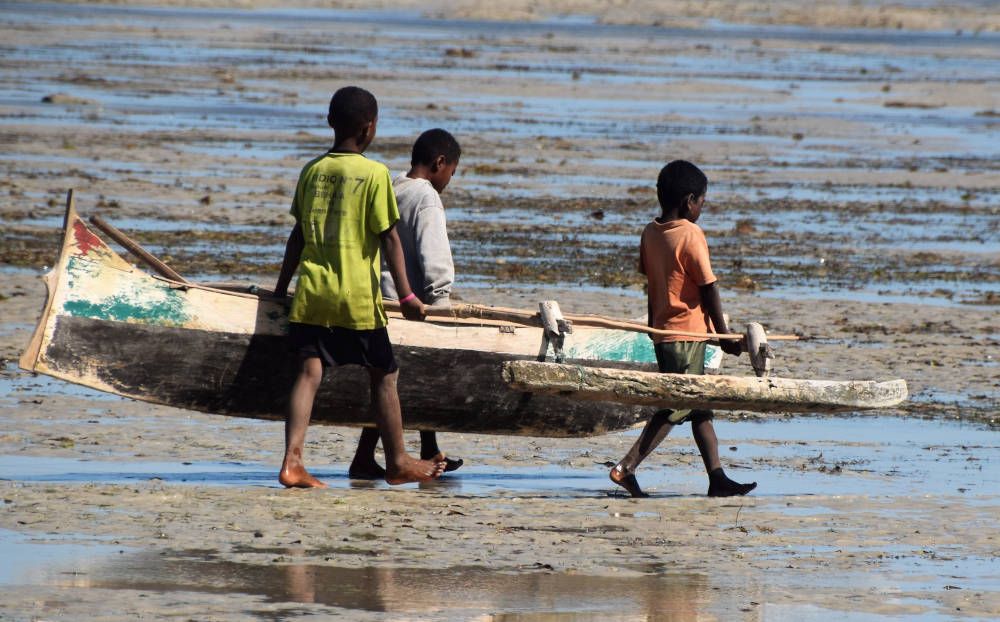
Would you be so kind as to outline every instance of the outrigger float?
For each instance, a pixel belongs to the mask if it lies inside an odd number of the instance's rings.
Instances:
[[[391,310],[389,332],[401,370],[398,387],[408,429],[551,437],[591,436],[627,429],[643,422],[656,406],[769,412],[824,413],[891,407],[907,399],[906,382],[806,380],[768,377],[771,339],[758,324],[745,335],[721,335],[726,339],[748,339],[757,376],[656,374],[648,327],[639,323],[587,315],[562,315],[557,304],[545,302],[538,312],[463,304],[430,314],[425,322],[407,321]],[[293,358],[286,345],[288,299],[277,299],[255,286],[198,284],[185,280],[125,236],[96,217],[90,220],[159,273],[154,276],[128,263],[91,230],[77,214],[71,190],[67,200],[62,249],[56,266],[44,277],[49,296],[20,366],[24,369],[136,400],[228,416],[282,420],[293,379]],[[349,366],[329,369],[316,402],[312,423],[351,426],[370,425],[368,376],[362,369]]]

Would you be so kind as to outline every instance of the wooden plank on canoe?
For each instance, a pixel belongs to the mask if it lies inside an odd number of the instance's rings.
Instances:
[[[446,308],[426,307],[427,318],[450,319],[488,319],[535,327],[542,327],[543,323],[539,312],[503,307],[486,306],[477,304],[456,303]],[[736,333],[720,334],[654,328],[634,321],[589,314],[576,314],[562,313],[562,317],[573,325],[643,333],[658,336],[689,337],[698,339],[729,340],[742,340],[745,336]],[[767,335],[768,341],[796,341],[810,338],[794,335]],[[384,300],[383,305],[387,311],[400,312],[399,302],[392,300]]]
[[[907,388],[905,380],[893,380],[884,382],[811,380],[785,378],[670,374],[528,361],[509,361],[504,364],[503,373],[505,381],[514,389],[536,393],[553,393],[572,398],[674,408],[740,410],[762,412],[813,413],[836,412],[892,407],[907,399]]]

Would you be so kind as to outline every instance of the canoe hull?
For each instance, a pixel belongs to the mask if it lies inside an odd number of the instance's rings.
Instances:
[[[236,289],[177,282],[154,277],[128,264],[80,221],[70,199],[66,214],[62,251],[56,267],[44,278],[49,293],[39,323],[20,362],[22,368],[129,398],[203,412],[263,419],[283,419],[297,366],[287,342],[289,300]],[[670,379],[641,375],[656,369],[650,339],[641,333],[576,326],[564,343],[568,363],[559,379],[555,365],[533,368],[540,383],[520,384],[512,379],[509,365],[533,362],[543,341],[541,327],[480,317],[450,317],[412,323],[390,313],[389,334],[400,370],[398,385],[405,427],[455,432],[560,437],[604,434],[640,425],[656,407],[695,407],[798,412],[831,412],[883,407],[887,404],[854,389],[859,399],[846,405],[839,392],[850,384],[825,381],[797,381],[817,398],[773,390],[774,380],[681,376]],[[316,423],[352,426],[372,425],[369,377],[362,367],[348,366],[328,369],[316,400],[312,420]],[[604,378],[618,371],[640,372],[639,376],[611,378],[613,387],[603,380],[582,391],[582,377]],[[905,382],[901,387],[899,402],[905,397]]]
[[[39,323],[19,363],[22,368],[125,397],[202,412],[263,419],[283,420],[297,365],[287,346],[288,299],[170,281],[149,275],[126,262],[84,224],[69,201],[67,208],[62,249],[57,265],[45,277],[48,294]],[[389,332],[401,371],[398,384],[405,427],[413,429],[555,437],[597,435],[634,426],[648,416],[648,408],[612,403],[592,403],[513,390],[501,379],[504,361],[535,358],[541,342],[541,328],[489,321],[407,322],[397,316],[390,319]],[[314,423],[354,426],[371,425],[369,376],[361,367],[349,366],[328,369],[316,400],[313,416]],[[577,331],[566,343],[574,361],[584,364],[629,365],[600,359],[615,350],[624,358],[635,344],[648,344],[648,339],[615,331],[594,329]]]
[[[283,335],[251,335],[63,316],[56,319],[51,338],[36,371],[126,397],[203,412],[261,419],[283,419],[288,397],[294,379],[295,363]],[[412,429],[538,436],[582,436],[603,434],[637,425],[649,414],[644,408],[610,403],[596,403],[512,390],[502,379],[502,367],[513,355],[487,352],[396,345],[394,352],[401,369],[398,384],[405,425]],[[358,366],[328,368],[316,400],[313,423],[353,426],[370,425],[368,374]]]

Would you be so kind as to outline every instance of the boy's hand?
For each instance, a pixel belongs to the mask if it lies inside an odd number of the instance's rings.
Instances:
[[[738,356],[744,351],[744,339],[737,340],[733,339],[719,339],[721,349],[727,354]]]
[[[405,319],[415,321],[424,321],[426,313],[424,303],[417,298],[413,298],[405,302],[400,302],[400,310]]]

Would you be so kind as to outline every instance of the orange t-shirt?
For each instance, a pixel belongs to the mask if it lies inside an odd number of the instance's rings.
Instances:
[[[707,241],[701,228],[686,219],[679,219],[661,223],[654,220],[645,227],[641,237],[639,270],[647,276],[649,305],[653,328],[709,333],[710,320],[702,304],[699,288],[717,280],[711,268]],[[654,336],[654,342],[687,341],[704,341],[708,338],[673,336]]]

